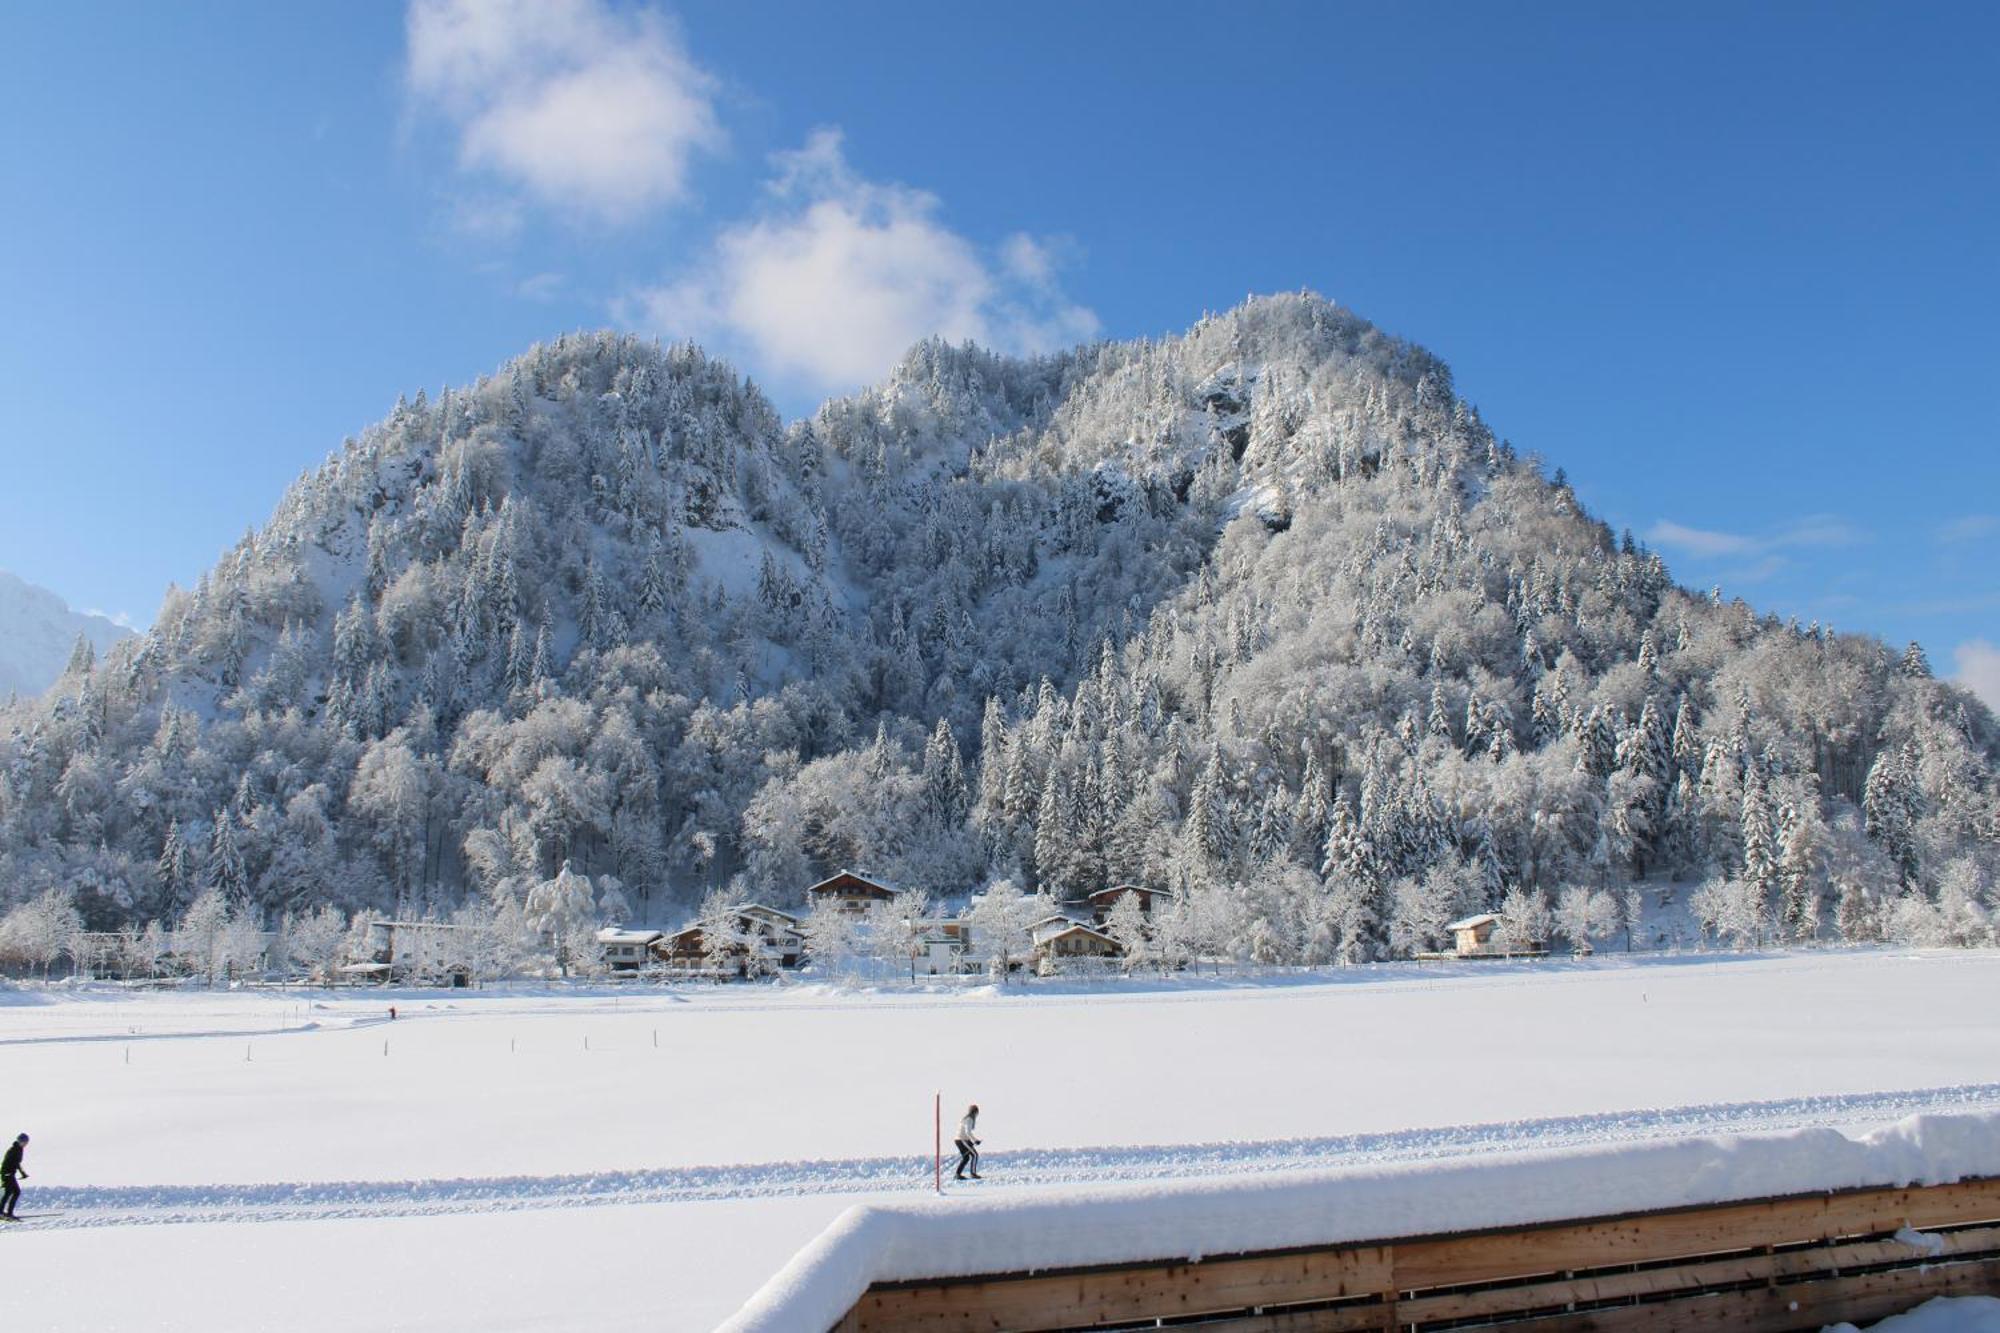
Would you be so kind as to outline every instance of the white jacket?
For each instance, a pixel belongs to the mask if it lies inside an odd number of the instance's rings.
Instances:
[[[977,1141],[975,1131],[976,1113],[969,1113],[962,1118],[957,1131],[956,1138],[962,1140]]]

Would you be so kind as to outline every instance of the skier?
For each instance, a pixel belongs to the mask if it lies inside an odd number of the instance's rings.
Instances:
[[[29,1141],[29,1135],[25,1132],[18,1135],[0,1160],[0,1195],[0,1217],[17,1221],[14,1210],[21,1193],[17,1178],[29,1176],[22,1165],[25,1147]]]
[[[965,1180],[970,1167],[970,1177],[975,1180],[982,1179],[977,1169],[979,1162],[977,1147],[980,1141],[975,1132],[976,1122],[979,1111],[978,1105],[972,1104],[961,1120],[954,1142],[961,1155],[954,1179]]]

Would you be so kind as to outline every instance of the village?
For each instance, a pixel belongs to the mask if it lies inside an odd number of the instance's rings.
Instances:
[[[869,874],[843,869],[803,890],[804,910],[791,912],[753,901],[713,901],[678,930],[608,925],[574,935],[554,950],[555,976],[633,982],[745,981],[803,973],[816,980],[1082,977],[1232,967],[1235,961],[1199,947],[1171,890],[1119,883],[1068,900],[1026,895],[1006,884],[953,900],[905,890]],[[61,952],[70,976],[169,985],[198,979],[212,985],[306,981],[329,985],[469,988],[535,971],[494,948],[490,930],[462,921],[361,916],[347,930],[315,951],[272,931],[225,929],[206,942],[180,930],[151,941],[132,932],[77,932]],[[1488,911],[1446,924],[1450,948],[1413,955],[1418,962],[1543,957],[1547,946],[1503,929],[1503,916]]]
[[[844,943],[907,966],[911,979],[975,974],[1100,975],[1148,966],[1173,972],[1200,959],[1163,945],[1174,897],[1170,891],[1122,883],[1050,905],[1047,899],[1018,899],[1024,911],[991,910],[987,895],[972,895],[959,912],[916,913],[905,910],[904,894],[890,884],[844,868],[805,890],[810,912],[845,916],[855,927]],[[693,922],[674,932],[610,928],[597,932],[602,967],[609,976],[737,980],[836,961],[814,955],[812,919],[755,903],[733,907],[723,922]],[[1450,950],[1419,955],[1420,960],[1536,957],[1547,953],[1541,945],[1509,947],[1497,933],[1502,917],[1483,912],[1447,925],[1454,942]]]

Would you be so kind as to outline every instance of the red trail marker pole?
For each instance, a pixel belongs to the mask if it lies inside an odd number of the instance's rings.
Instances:
[[[934,1093],[934,1192],[941,1195],[941,1091]]]

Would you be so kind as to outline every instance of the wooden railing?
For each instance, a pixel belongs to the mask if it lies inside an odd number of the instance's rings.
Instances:
[[[1942,1295],[2000,1294],[2000,1178],[1936,1186],[1863,1189],[1553,1223],[1483,1232],[1377,1240],[1333,1246],[1130,1265],[877,1284],[836,1327],[836,1333],[875,1333],[879,1330],[1035,1331],[1169,1326],[1235,1333],[1346,1333],[1351,1330],[1439,1330],[1503,1325],[1527,1333],[1714,1330],[1783,1333],[1888,1316]]]

